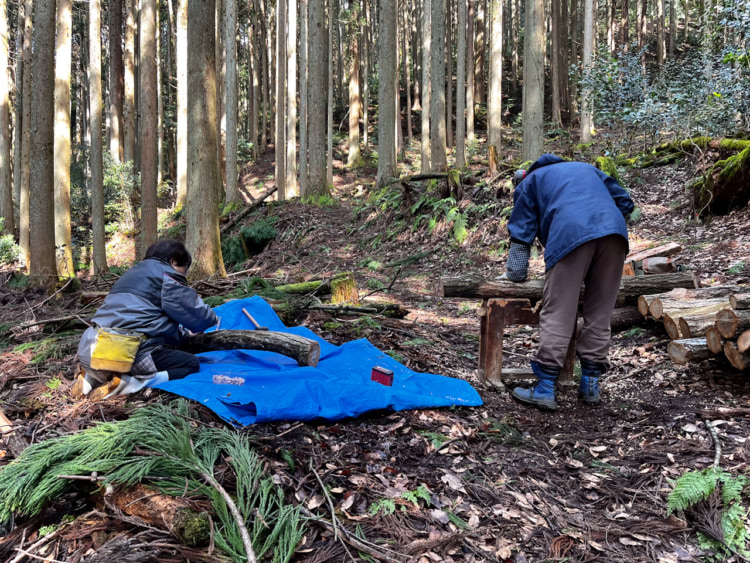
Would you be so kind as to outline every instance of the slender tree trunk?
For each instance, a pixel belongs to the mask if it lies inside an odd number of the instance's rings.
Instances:
[[[562,41],[561,30],[562,25],[561,18],[561,2],[551,2],[551,27],[550,63],[552,94],[551,95],[551,122],[557,126],[562,126],[561,113],[561,93],[560,89],[561,81],[561,74],[568,70],[562,67],[561,54],[561,45]]]
[[[110,123],[109,134],[109,150],[115,162],[122,162],[123,156],[122,138],[123,134],[122,128],[123,116],[123,91],[124,85],[122,39],[122,0],[110,0],[109,7],[109,55],[110,59],[109,68]]]
[[[545,27],[544,0],[529,0],[526,5],[526,18],[524,44],[523,95],[523,124],[522,161],[535,160],[544,152],[544,136],[543,132],[544,118],[544,33]]]
[[[565,126],[569,126],[571,121],[572,109],[570,94],[570,54],[568,48],[568,35],[573,32],[569,30],[568,25],[569,20],[568,1],[562,2],[560,14],[560,28],[558,36],[559,40],[558,46],[560,70],[559,69],[560,88],[561,121]]]
[[[411,85],[410,80],[409,40],[409,27],[408,8],[405,2],[402,1],[403,17],[402,49],[403,57],[403,67],[404,83],[407,97],[406,112],[408,143],[411,148],[413,140],[412,119]]]
[[[103,112],[102,103],[101,66],[101,5],[100,0],[90,0],[89,5],[89,81],[91,149],[90,153],[91,171],[92,215],[93,267],[95,275],[101,275],[108,270],[106,252],[104,209],[102,119]]]
[[[657,14],[656,26],[657,30],[657,62],[660,68],[664,64],[666,55],[665,42],[665,23],[664,0],[656,0]]]
[[[456,0],[457,6],[458,31],[457,36],[457,84],[456,88],[457,96],[456,119],[456,154],[455,161],[457,169],[466,167],[465,148],[465,122],[466,76],[466,63],[467,59],[466,54],[467,40],[466,36],[467,12],[466,0]]]
[[[629,0],[622,0],[621,24],[620,29],[620,43],[622,47],[624,52],[628,52],[629,34],[629,27],[630,23],[629,14]]]
[[[485,58],[486,26],[487,0],[477,0],[476,7],[476,17],[475,21],[476,25],[474,72],[474,81],[475,89],[474,96],[476,104],[481,104],[486,101],[485,90],[485,78],[484,74]]]
[[[226,277],[221,251],[219,227],[217,187],[221,182],[217,148],[219,142],[217,93],[216,89],[215,32],[215,0],[189,0],[188,7],[188,131],[188,188],[186,208],[186,245],[194,257],[190,279],[200,279],[215,275]]]
[[[569,67],[575,65],[576,69],[570,82],[570,100],[571,116],[576,113],[578,106],[578,82],[581,76],[579,60],[581,41],[581,35],[579,32],[579,0],[571,0],[570,11],[570,17],[569,48],[570,54]]]
[[[433,172],[445,172],[447,168],[446,146],[445,93],[445,36],[446,15],[445,0],[432,0],[431,28],[433,40],[431,56],[431,89],[430,116],[431,120],[430,139],[430,149]]]
[[[325,7],[325,0],[309,0],[308,5],[309,35],[309,59],[310,63],[308,93],[308,136],[309,158],[309,186],[302,196],[327,196],[329,192],[326,169],[327,108],[330,96],[329,89],[329,67],[328,44],[329,30],[326,24]]]
[[[519,78],[519,30],[521,26],[520,8],[521,4],[521,0],[510,0],[513,6],[512,19],[511,17],[512,27],[511,31],[512,39],[511,70],[511,91],[514,96],[517,96],[519,90],[519,86],[518,82]]]
[[[54,51],[50,48],[44,49],[40,47],[34,51],[32,66],[32,110],[30,120],[31,139],[30,160],[30,174],[29,235],[32,242],[29,270],[30,275],[38,285],[51,285],[50,277],[56,275],[54,215],[54,90],[53,86],[55,74]],[[53,46],[55,41],[56,2],[39,2],[35,10],[33,38],[36,46]]]
[[[183,208],[187,200],[188,140],[188,30],[188,0],[177,0],[178,6],[176,21],[177,33],[176,63],[177,69],[177,100],[176,104],[177,122],[177,151],[176,206],[178,210]]]
[[[158,117],[157,105],[158,101],[157,90],[158,86],[156,33],[158,13],[156,0],[141,0],[139,33],[140,31],[139,98],[139,111],[141,123],[140,130],[140,160],[142,201],[141,206],[141,257],[145,254],[146,249],[157,241],[157,196],[158,174]]]
[[[467,28],[465,37],[467,54],[465,62],[466,68],[466,122],[467,138],[469,142],[474,141],[475,135],[474,78],[473,66],[474,54],[474,34],[475,8],[476,0],[468,0],[468,5]]]
[[[453,12],[452,5],[453,0],[446,0],[445,41],[445,56],[447,65],[446,88],[446,146],[449,147],[453,146],[453,131],[452,127],[453,121],[453,67],[452,44],[452,16]]]
[[[613,0],[606,0],[605,4],[606,16],[605,24],[606,26],[606,34],[607,46],[611,54],[615,53],[614,52],[614,13],[615,9]]]
[[[334,95],[333,72],[333,41],[334,27],[333,0],[328,0],[327,4],[328,8],[328,32],[327,36],[328,44],[327,52],[328,56],[327,91],[328,96],[327,101],[327,109],[326,140],[327,145],[326,172],[327,186],[332,187],[333,183],[333,115]]]
[[[594,0],[584,0],[584,28],[583,51],[583,65],[585,73],[591,64],[594,44],[594,31],[593,16]],[[583,89],[581,97],[581,140],[584,144],[590,142],[593,128],[593,103],[590,89]]]
[[[280,201],[286,200],[286,132],[286,35],[287,31],[286,14],[287,0],[277,0],[276,25],[276,122],[275,149],[276,162],[275,173],[276,183],[278,190],[277,194]]]
[[[684,20],[683,35],[683,42],[687,43],[689,34],[689,21],[690,23],[689,14],[689,0],[684,0],[683,5]]]
[[[636,0],[637,4],[637,24],[638,46],[641,53],[641,62],[645,69],[646,54],[644,48],[647,38],[647,12],[648,0]]]
[[[157,161],[156,172],[157,178],[156,183],[157,187],[161,184],[164,165],[164,150],[163,93],[163,88],[162,79],[163,75],[162,68],[162,54],[163,50],[161,44],[162,34],[159,33],[160,27],[160,23],[159,7],[162,4],[157,1],[157,19],[155,43],[156,53],[156,77],[157,109],[156,113],[157,117],[157,130],[156,134],[157,144]]]
[[[32,28],[33,0],[24,0],[24,63],[22,99],[22,121],[23,125],[21,166],[20,171],[21,183],[19,197],[19,242],[24,262],[27,268],[30,264],[30,192],[31,172],[30,168],[31,162],[31,135],[32,125],[31,121],[32,97]],[[49,83],[43,87],[49,89]]]
[[[308,69],[309,29],[308,2],[303,2],[300,6],[300,71],[300,104],[299,127],[300,146],[299,173],[300,195],[304,197],[308,190],[309,175],[308,154],[308,134],[307,130],[308,116]]]
[[[423,47],[422,54],[422,102],[421,125],[421,169],[422,173],[427,173],[431,171],[430,139],[431,89],[431,51],[432,47],[431,40],[432,33],[431,26],[431,15],[432,11],[431,4],[432,0],[423,0],[422,27],[423,31],[422,36]]]
[[[379,11],[379,79],[379,121],[381,125],[378,129],[378,168],[376,186],[381,187],[388,183],[390,179],[397,176],[396,145],[396,131],[394,125],[397,121],[395,100],[397,89],[398,74],[397,70],[397,9],[396,0],[381,0]]]
[[[287,71],[286,75],[287,85],[286,101],[287,105],[287,117],[286,156],[285,163],[286,171],[285,194],[286,198],[297,197],[299,193],[296,176],[297,172],[297,137],[296,133],[297,111],[296,99],[297,93],[297,0],[288,0],[287,23]]]
[[[674,55],[675,40],[676,36],[676,0],[670,0],[670,19],[669,32],[668,55],[672,59]]]
[[[371,17],[370,11],[368,7],[369,0],[363,0],[363,20],[365,24],[362,37],[362,80],[363,100],[362,109],[363,131],[363,146],[365,153],[369,152],[369,87],[370,61],[370,42],[369,33]]]
[[[24,4],[19,1],[17,18],[16,47],[16,65],[15,88],[16,93],[14,138],[13,159],[13,201],[18,203],[20,198],[22,170],[22,148],[23,132],[25,128],[23,121],[23,97],[24,55],[23,51],[24,37]],[[15,234],[19,223],[16,219],[15,208],[11,207],[12,218],[10,223],[6,223],[6,229],[10,229],[11,233]]]
[[[72,16],[73,4],[72,0],[58,0],[56,57],[55,72],[55,110],[54,133],[54,198],[56,265],[57,272],[62,277],[74,277],[75,273],[72,256],[70,178],[71,144],[70,112],[72,51]]]
[[[351,167],[358,167],[362,165],[362,159],[359,144],[360,94],[359,84],[360,68],[359,44],[360,26],[359,20],[360,16],[359,7],[355,0],[350,3],[350,20],[349,30],[350,52],[349,99],[349,149],[347,165]]]
[[[266,153],[268,140],[268,117],[271,106],[269,78],[268,42],[265,4],[265,0],[254,0],[259,13],[261,22],[260,27],[260,44],[262,89],[263,109],[261,120],[261,131],[260,140],[262,153]]]
[[[226,167],[225,171],[226,183],[226,203],[237,205],[242,203],[238,187],[238,172],[237,168],[238,158],[238,141],[237,137],[238,123],[237,78],[237,43],[236,39],[237,19],[237,8],[235,0],[224,0],[224,38],[226,65]]]
[[[13,197],[13,184],[11,174],[11,135],[9,86],[10,78],[8,71],[9,50],[8,33],[7,6],[6,0],[0,0],[0,218],[2,222],[0,229],[0,235],[8,233],[14,234]]]
[[[135,92],[135,57],[137,10],[137,0],[125,0],[125,34],[123,59],[124,75],[124,98],[123,102],[124,134],[124,147],[123,154],[125,162],[136,162],[136,116],[137,110]],[[178,107],[181,87],[182,89],[178,69]],[[178,178],[179,176],[179,154],[180,150],[178,146]],[[180,8],[186,0],[180,0]],[[180,193],[178,180],[178,203]],[[179,41],[179,26],[178,28],[178,43]],[[178,108],[178,123],[179,121],[179,106]]]
[[[488,146],[494,146],[498,153],[501,151],[502,133],[502,61],[503,47],[502,43],[503,35],[502,31],[503,5],[502,0],[493,0],[488,6],[491,12],[490,37],[490,66],[489,70],[490,80],[488,91]],[[526,114],[524,114],[524,122],[526,119]]]

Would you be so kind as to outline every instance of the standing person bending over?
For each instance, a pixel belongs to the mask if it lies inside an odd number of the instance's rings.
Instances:
[[[109,382],[112,396],[126,394],[170,380],[181,379],[199,370],[199,359],[192,354],[174,348],[195,333],[202,332],[217,323],[217,316],[189,285],[185,277],[193,259],[183,244],[175,240],[162,240],[148,247],[144,260],[136,264],[117,281],[92,319],[93,326],[85,330],[78,348],[79,360],[85,374],[82,384],[82,392],[87,395],[93,388]],[[103,329],[114,329],[113,333],[135,333],[137,350],[127,374],[92,367],[106,365],[107,360],[92,363],[92,355],[99,356],[94,351],[101,339]]]
[[[597,404],[600,399],[599,377],[610,367],[607,357],[610,340],[610,318],[616,302],[625,258],[628,252],[628,234],[626,221],[634,207],[633,201],[624,189],[611,177],[589,164],[565,161],[551,154],[545,154],[531,165],[527,174],[521,170],[516,173],[513,209],[508,226],[511,240],[506,276],[513,282],[523,282],[526,278],[531,245],[536,237],[545,247],[544,255],[546,268],[542,307],[539,318],[540,342],[536,357],[530,364],[537,380],[530,389],[516,388],[511,393],[518,400],[540,408],[557,409],[555,382],[564,364],[570,342],[575,330],[581,284],[585,284],[582,309],[583,329],[575,347],[581,366],[580,396],[586,404]]]

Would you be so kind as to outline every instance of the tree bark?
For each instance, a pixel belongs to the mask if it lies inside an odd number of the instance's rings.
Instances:
[[[56,274],[54,213],[54,51],[50,48],[45,49],[40,46],[54,46],[55,38],[56,2],[39,2],[35,9],[33,39],[38,48],[34,52],[32,64],[32,91],[30,127],[31,132],[30,163],[29,240],[31,241],[29,271],[30,275],[40,285],[51,285],[51,278]]]
[[[467,0],[455,0],[457,3],[458,32],[457,41],[457,82],[456,91],[457,95],[456,110],[456,137],[455,166],[460,169],[466,166],[465,150],[466,132],[466,94],[467,90],[466,85],[466,66],[467,58],[466,54],[467,40],[466,34]]]
[[[733,367],[741,371],[744,371],[750,368],[750,353],[740,353],[733,342],[726,342],[724,346],[724,351],[725,355]]]
[[[739,293],[730,295],[729,300],[731,305],[733,309],[738,310],[750,309],[750,293]]]
[[[95,275],[100,275],[108,271],[106,251],[104,207],[102,121],[103,117],[101,77],[101,0],[90,0],[89,5],[89,82],[91,153],[90,159],[91,165],[92,223],[93,255],[93,267]]]
[[[445,33],[446,19],[445,0],[431,0],[431,30],[432,36],[431,63],[430,140],[431,171],[436,172],[447,172],[446,137],[446,119],[445,84],[446,80],[445,71]]]
[[[453,0],[446,0],[445,42],[445,56],[447,69],[446,72],[446,102],[445,106],[446,114],[446,147],[451,147],[453,144],[453,131],[452,127],[453,119],[452,115],[453,111],[453,90],[452,86],[453,82],[453,61],[452,38],[452,15],[454,11],[452,4]]]
[[[359,52],[360,18],[359,7],[354,0],[350,5],[351,12],[349,25],[350,55],[349,100],[349,148],[347,164],[350,167],[360,167],[363,163],[360,151],[359,142],[360,137],[359,132],[360,110],[361,106],[359,77],[360,73],[360,56]]]
[[[139,65],[139,114],[141,121],[139,129],[141,185],[141,256],[143,256],[148,247],[157,241],[158,207],[157,196],[158,174],[158,139],[157,90],[158,86],[156,33],[158,16],[156,0],[142,0],[139,15],[140,50]]]
[[[582,63],[584,74],[588,69],[592,62],[595,41],[594,18],[594,0],[584,0],[583,52],[583,58]],[[594,125],[593,120],[593,107],[592,92],[588,89],[584,89],[581,93],[581,127],[580,138],[582,143],[590,143]]]
[[[286,198],[286,122],[285,118],[286,110],[286,29],[287,26],[286,17],[287,0],[277,0],[276,25],[276,83],[275,87],[276,95],[275,105],[276,109],[275,136],[275,179],[278,190],[278,199],[283,202]]]
[[[268,117],[271,103],[270,98],[269,75],[268,46],[265,0],[254,0],[260,19],[260,50],[261,66],[263,109],[261,120],[260,144],[261,152],[265,153],[267,148],[268,136]]]
[[[718,354],[722,352],[724,343],[725,341],[714,324],[706,328],[705,337],[706,343],[709,350],[714,354]]]
[[[327,181],[327,158],[326,154],[327,132],[328,74],[328,31],[325,18],[325,5],[324,0],[309,0],[308,4],[309,30],[309,47],[308,124],[309,176],[308,192],[301,195],[306,196],[326,196],[330,193]]]
[[[9,91],[10,77],[8,72],[9,50],[8,33],[7,0],[0,0],[0,218],[2,222],[0,229],[0,235],[6,233],[14,235],[13,184],[11,173],[11,128]]]
[[[287,66],[286,79],[286,148],[285,167],[286,177],[284,193],[284,198],[291,198],[299,196],[299,191],[297,181],[297,137],[296,133],[297,119],[297,31],[297,0],[288,0],[287,17],[286,62]]]
[[[395,0],[382,0],[378,14],[380,23],[379,54],[379,93],[378,97],[379,111],[378,146],[378,168],[376,185],[381,188],[393,177],[397,177],[396,148],[396,133],[395,129],[396,117],[396,86],[398,77],[396,59],[396,16],[397,12]]]
[[[740,331],[750,327],[750,309],[746,310],[738,310],[727,309],[719,311],[716,315],[716,326],[722,336],[728,339],[733,339],[737,334]]]
[[[271,331],[251,330],[221,330],[197,335],[181,345],[180,349],[196,354],[211,351],[240,349],[269,351],[284,355],[296,360],[300,366],[317,366],[320,356],[320,346],[318,342],[303,337],[288,333]]]
[[[122,0],[110,0],[108,14],[109,24],[108,28],[109,34],[109,54],[110,60],[109,75],[110,116],[109,139],[109,151],[116,162],[123,162],[123,148],[122,144],[123,134],[123,95],[124,81],[122,39],[122,11],[123,5]]]
[[[474,87],[474,71],[473,73],[474,52],[475,5],[477,0],[468,0],[467,28],[465,36],[466,46],[466,54],[465,61],[466,69],[465,73],[466,79],[466,135],[468,141],[474,141],[475,137]]]
[[[423,0],[422,23],[422,101],[420,138],[421,146],[421,173],[427,173],[431,171],[430,139],[431,87],[431,51],[432,47],[431,40],[432,35],[431,24],[431,12],[432,14],[431,0]]]
[[[225,87],[226,103],[226,161],[225,166],[226,200],[228,204],[240,205],[242,201],[238,188],[238,133],[237,68],[237,43],[236,39],[237,17],[237,6],[235,0],[224,0],[224,39],[226,63]]]
[[[124,162],[136,162],[136,115],[137,111],[135,93],[135,51],[137,10],[136,6],[137,0],[125,0],[125,31],[123,61],[124,81],[123,120],[124,145],[123,150]],[[181,90],[186,90],[185,83],[180,80],[178,61],[178,106]],[[178,54],[180,50],[180,30],[179,26],[180,18],[178,10]],[[180,169],[179,160],[180,150],[178,146],[178,178]],[[182,10],[186,0],[180,0],[180,10]],[[178,206],[180,193],[178,180]],[[179,107],[178,109],[178,121],[179,119]],[[182,47],[186,49],[186,44]]]
[[[308,121],[308,72],[309,58],[308,54],[309,38],[308,1],[300,4],[300,72],[300,101],[299,124],[299,190],[300,196],[305,196],[309,189],[308,133],[307,129]]]
[[[638,302],[639,309],[644,316],[650,315],[659,321],[663,316],[665,309],[676,310],[682,308],[684,309],[696,307],[694,303],[717,298],[723,298],[729,295],[736,290],[738,286],[721,286],[701,288],[690,288],[681,286],[664,293],[649,295],[645,294],[639,297]]]
[[[532,280],[520,283],[516,283],[508,280],[487,281],[477,276],[448,276],[440,279],[437,294],[446,297],[483,298],[527,298],[533,301],[537,301],[541,299],[545,279]],[[691,273],[675,273],[622,278],[617,302],[636,303],[639,296],[655,291],[663,291],[669,288],[681,287],[694,288],[697,281]]]
[[[705,339],[701,338],[690,338],[686,339],[674,340],[668,344],[667,350],[671,361],[676,364],[681,365],[706,359],[712,355],[706,344]]]
[[[541,156],[544,151],[544,53],[545,35],[544,0],[527,0],[526,5],[526,15],[524,45],[523,85],[523,122],[522,161],[535,160]]]
[[[488,121],[488,146],[494,146],[498,154],[502,152],[502,90],[503,36],[502,30],[503,16],[503,0],[491,0],[490,8],[491,12],[490,53],[488,97],[487,117]],[[527,26],[527,30],[532,29]]]
[[[664,0],[656,0],[656,16],[657,38],[656,46],[657,56],[657,62],[660,67],[665,63],[665,23]]]
[[[567,72],[567,68],[562,69],[561,52],[561,44],[563,41],[561,34],[562,23],[561,18],[561,2],[551,2],[551,19],[550,42],[550,65],[552,93],[551,94],[551,122],[557,126],[562,126],[561,115],[561,94],[560,90],[561,72]]]
[[[18,201],[19,209],[19,244],[24,262],[27,268],[30,262],[30,204],[31,150],[31,134],[32,126],[31,122],[32,94],[32,44],[33,24],[32,26],[33,0],[24,0],[23,80],[22,93],[22,129],[20,180],[20,189]],[[43,88],[48,88],[50,84],[46,84]]]
[[[667,318],[676,318],[683,338],[692,338],[705,335],[707,328],[715,326],[716,310],[716,306],[709,306],[703,309],[696,309],[688,311],[688,314],[683,312],[676,316],[665,315],[664,320],[666,326]]]
[[[677,319],[684,317],[710,313],[715,314],[724,309],[731,308],[727,298],[717,297],[719,298],[699,299],[684,301],[671,301],[663,299],[654,300],[648,310],[653,311],[652,315],[654,319],[660,320],[667,316]]]
[[[217,152],[218,134],[215,51],[215,0],[190,0],[188,4],[188,84],[189,94],[188,129],[190,133],[188,140],[188,188],[186,208],[186,245],[193,255],[194,259],[190,274],[193,280],[217,275],[227,277],[221,254],[218,209],[218,186],[221,181]]]

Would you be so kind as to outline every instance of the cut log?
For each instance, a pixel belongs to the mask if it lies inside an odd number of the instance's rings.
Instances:
[[[316,366],[320,357],[320,346],[318,342],[297,335],[281,332],[249,330],[221,330],[209,333],[196,335],[181,345],[180,349],[193,353],[199,353],[212,351],[242,349],[271,351],[287,356],[296,360],[300,366]]]
[[[678,288],[663,294],[643,295],[639,298],[639,309],[645,315],[642,310],[645,302],[649,314],[658,321],[668,312],[694,308],[715,303],[714,299],[722,299],[729,304],[728,296],[735,292],[738,286],[717,286],[695,289]]]
[[[746,310],[740,310],[726,309],[716,313],[716,326],[722,336],[727,339],[732,339],[736,336],[738,332],[750,327],[750,309]]]
[[[659,320],[668,315],[674,318],[678,318],[684,316],[691,316],[703,313],[717,313],[722,310],[731,308],[727,297],[718,297],[716,298],[691,300],[685,301],[674,301],[663,299],[656,299],[652,301],[649,307],[649,311],[652,315],[654,319]]]
[[[192,508],[196,503],[190,500],[178,497],[173,497],[141,484],[137,484],[133,486],[118,488],[104,495],[106,504],[117,509],[123,513],[140,519],[148,525],[167,531],[187,545],[192,546],[208,545],[212,535],[212,527],[208,512],[196,512]]]
[[[706,344],[705,339],[701,338],[690,338],[686,339],[674,340],[668,344],[667,351],[672,362],[679,365],[684,365],[690,362],[706,359],[712,355]]]
[[[682,251],[682,246],[678,243],[674,242],[671,242],[649,249],[638,251],[630,254],[625,258],[625,262],[628,262],[642,260],[653,257],[664,257],[671,256]]]
[[[720,308],[713,306],[707,306],[702,308],[690,309],[677,313],[664,315],[664,319],[669,318],[675,319],[676,318],[683,338],[693,338],[705,335],[707,328],[715,326],[716,317],[717,313],[724,309],[728,310],[728,301]]]
[[[737,342],[738,351],[741,353],[746,353],[744,352],[750,351],[750,330],[746,330],[738,337]]]
[[[725,355],[733,367],[741,371],[744,371],[750,368],[750,353],[746,352],[741,354],[733,342],[727,341],[724,346],[724,351]]]
[[[729,299],[731,305],[733,309],[740,310],[750,309],[750,293],[743,293],[741,294],[735,294],[731,295]]]
[[[636,306],[628,306],[624,307],[618,307],[613,310],[610,322],[611,330],[616,332],[626,330],[636,326],[644,324],[646,320],[640,313]]]
[[[714,324],[714,325],[707,328],[705,335],[706,343],[710,351],[714,354],[719,354],[722,352],[725,341]]]
[[[666,331],[668,335],[671,340],[678,340],[683,338],[679,325],[678,321],[667,315],[662,320]]]
[[[507,280],[499,280],[489,281],[477,276],[452,276],[441,278],[438,288],[438,293],[444,297],[483,298],[525,298],[535,302],[541,299],[544,285],[544,279],[533,280],[517,283]],[[675,287],[690,288],[698,288],[700,283],[692,273],[671,273],[623,278],[618,296],[618,304],[635,304],[640,296],[658,293],[663,293]]]

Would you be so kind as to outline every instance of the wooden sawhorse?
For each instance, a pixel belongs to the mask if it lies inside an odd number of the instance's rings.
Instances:
[[[530,367],[517,369],[503,369],[503,340],[505,327],[515,325],[538,325],[539,317],[537,312],[532,309],[529,299],[516,299],[492,298],[483,300],[482,305],[479,310],[480,322],[480,339],[478,377],[481,384],[503,389],[505,380],[511,380],[533,379],[534,375]],[[558,379],[558,383],[564,385],[573,383],[573,376],[576,338],[574,333],[570,343],[565,363]]]

